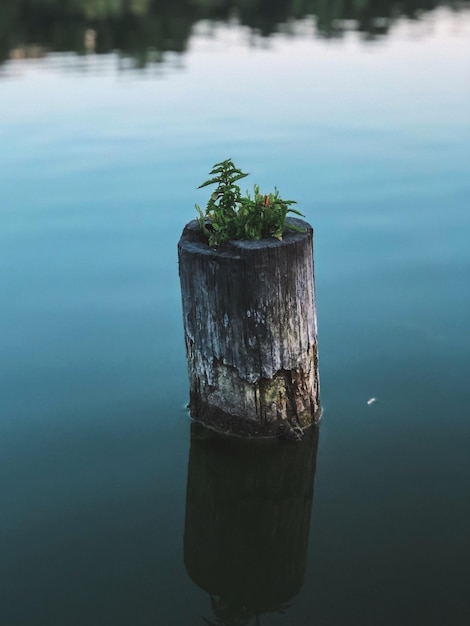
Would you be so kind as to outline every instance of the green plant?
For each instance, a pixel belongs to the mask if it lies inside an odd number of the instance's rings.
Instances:
[[[234,166],[231,158],[214,165],[210,173],[211,178],[200,185],[199,189],[216,183],[216,189],[211,195],[204,212],[196,203],[196,208],[199,214],[199,224],[211,247],[216,247],[231,239],[237,240],[244,239],[259,239],[269,237],[274,237],[280,240],[286,228],[303,232],[303,229],[286,222],[287,213],[292,213],[303,216],[300,212],[290,207],[295,201],[282,199],[276,187],[273,193],[261,194],[258,185],[254,185],[254,194],[252,198],[249,192],[242,196],[240,187],[235,183],[249,175]]]

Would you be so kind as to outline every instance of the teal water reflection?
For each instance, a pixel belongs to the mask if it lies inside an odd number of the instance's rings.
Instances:
[[[6,46],[0,82],[0,494],[0,623],[10,626],[192,625],[215,619],[208,594],[189,578],[183,559],[190,434],[186,405],[188,395],[176,253],[180,231],[206,196],[195,189],[212,163],[230,156],[264,188],[279,187],[281,194],[295,199],[314,228],[323,418],[318,449],[315,487],[303,584],[284,613],[262,613],[262,625],[391,626],[466,624],[469,618],[467,571],[470,468],[468,451],[470,271],[469,225],[470,99],[468,76],[470,14],[440,8],[414,21],[398,17],[388,36],[368,44],[354,31],[335,41],[316,36],[309,19],[299,22],[295,37],[279,32],[252,47],[246,29],[235,24],[198,25],[178,67],[121,72],[122,56],[118,51],[77,57],[52,45],[44,58],[13,58],[17,46],[42,42],[25,34]],[[12,12],[22,3],[1,3]]]

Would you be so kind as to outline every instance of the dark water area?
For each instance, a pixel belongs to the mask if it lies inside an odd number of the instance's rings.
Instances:
[[[469,623],[470,413],[470,10],[467,3],[409,2],[203,2],[0,0],[0,625],[9,626],[176,626],[196,625],[329,626],[465,626]],[[298,446],[275,441],[252,444],[216,439],[190,422],[176,247],[181,231],[208,194],[197,190],[213,163],[230,157],[264,190],[277,186],[284,197],[293,198],[314,228],[322,421]]]

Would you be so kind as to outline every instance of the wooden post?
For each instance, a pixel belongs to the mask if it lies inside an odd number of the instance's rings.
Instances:
[[[219,431],[242,435],[296,437],[306,427],[319,420],[320,412],[318,362],[313,259],[313,228],[304,221],[292,218],[287,221],[303,228],[304,232],[287,229],[281,242],[273,238],[256,241],[231,241],[216,249],[209,247],[195,219],[185,227],[178,245],[185,336],[190,384],[190,411],[193,418]]]

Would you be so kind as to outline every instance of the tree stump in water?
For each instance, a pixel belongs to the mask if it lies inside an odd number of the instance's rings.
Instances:
[[[318,361],[313,258],[313,228],[302,220],[289,218],[288,223],[304,228],[304,233],[286,229],[281,242],[276,239],[230,241],[216,249],[209,247],[197,221],[192,221],[185,227],[178,245],[185,337],[190,384],[190,411],[193,418],[219,431],[241,435],[294,437],[305,427],[317,421],[320,415]]]

